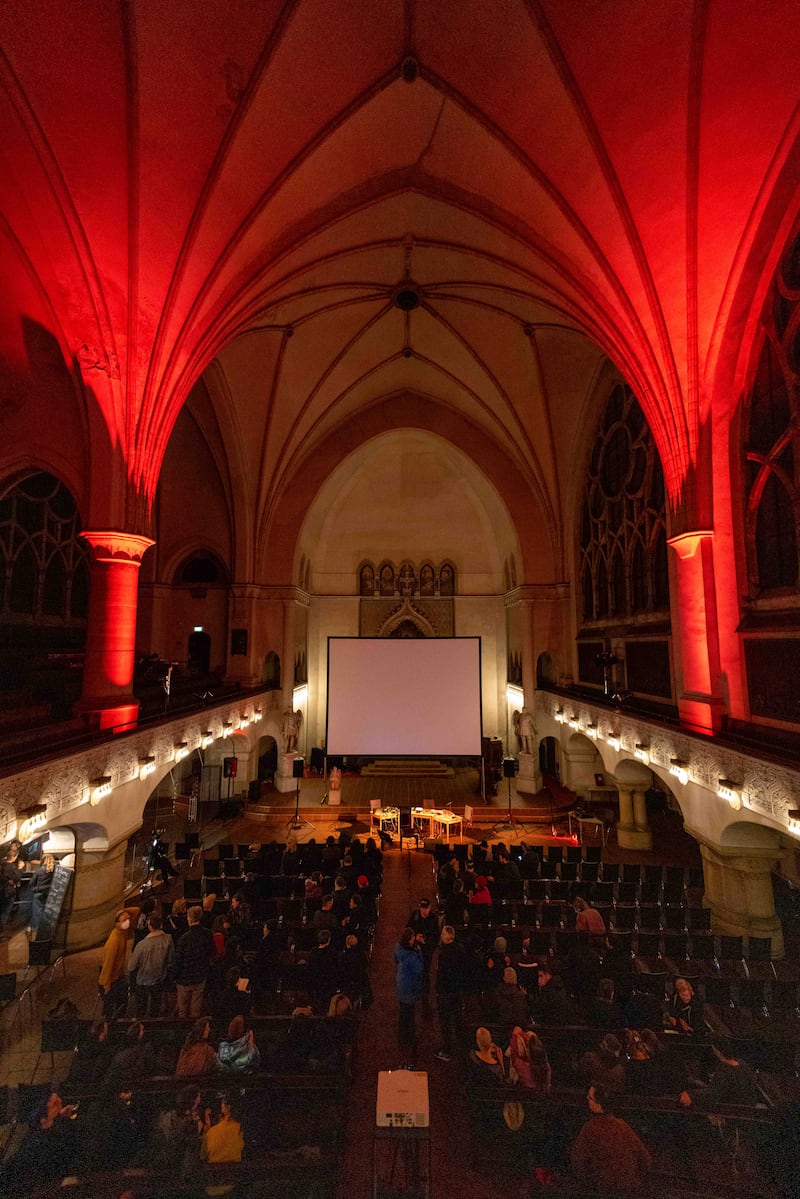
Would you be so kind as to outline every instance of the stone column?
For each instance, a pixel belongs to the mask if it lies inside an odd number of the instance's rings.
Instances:
[[[711,909],[712,930],[719,935],[739,935],[772,938],[772,958],[782,958],[785,953],[783,931],[779,918],[775,912],[771,870],[775,857],[774,851],[767,849],[722,848],[701,842],[700,848],[703,859],[705,887],[704,905]]]
[[[678,704],[681,721],[689,729],[706,734],[720,730],[723,704],[719,691],[719,652],[713,566],[713,531],[704,530],[683,533],[668,540],[675,553],[678,619],[672,623],[679,647],[679,693]]]
[[[66,934],[66,948],[70,950],[83,949],[103,942],[113,925],[115,912],[123,905],[124,873],[127,839],[123,839],[110,849],[94,851],[86,848],[87,839],[91,840],[91,831],[79,825],[75,828],[76,842],[72,900]]]
[[[89,726],[99,729],[115,728],[119,730],[135,725],[140,703],[132,693],[139,570],[144,553],[154,543],[152,539],[136,534],[114,531],[85,531],[80,535],[92,546],[93,558],[82,697],[76,710],[86,716]]]
[[[651,784],[652,778],[650,770],[641,762],[627,759],[618,763],[615,773],[619,791],[619,811],[620,817],[617,827],[617,839],[619,847],[644,851],[652,849],[652,836],[647,817],[645,793]]]
[[[282,697],[281,722],[286,709],[294,709],[295,637],[296,627],[296,602],[292,599],[283,599],[283,628],[281,668]],[[283,746],[279,741],[278,752],[278,767],[275,778],[276,789],[281,792],[294,791],[296,786],[292,773],[292,763],[295,757],[295,752],[285,752]]]
[[[536,679],[533,649],[533,602],[525,599],[522,603],[522,678],[524,705],[533,714],[535,710],[535,683]],[[535,794],[543,787],[539,766],[537,737],[532,752],[519,751],[519,770],[516,782],[516,788],[519,793]]]

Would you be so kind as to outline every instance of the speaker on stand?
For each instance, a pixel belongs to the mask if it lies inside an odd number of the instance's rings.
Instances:
[[[312,830],[316,827],[311,822],[299,816],[300,780],[304,777],[305,765],[305,759],[301,757],[295,757],[292,762],[292,776],[296,781],[296,799],[294,815],[286,825],[287,829],[297,830],[305,828]]]
[[[503,777],[507,779],[508,787],[507,813],[505,819],[494,825],[492,829],[492,834],[509,831],[516,835],[524,831],[524,825],[513,816],[512,805],[511,780],[517,775],[519,768],[519,763],[517,759],[510,757],[505,757],[502,764],[503,772]]]

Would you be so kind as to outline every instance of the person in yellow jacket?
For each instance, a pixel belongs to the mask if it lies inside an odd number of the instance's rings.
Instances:
[[[230,1096],[224,1095],[220,1102],[220,1120],[208,1127],[210,1112],[206,1111],[206,1128],[201,1140],[201,1160],[210,1163],[242,1162],[244,1147],[244,1141],[240,1122],[234,1109]],[[229,1195],[234,1189],[232,1185],[206,1186],[206,1195],[211,1196]]]
[[[116,914],[114,925],[104,945],[98,983],[99,993],[103,1000],[103,1014],[106,1019],[114,1019],[123,1013],[127,1004],[128,988],[125,967],[129,941],[132,937],[132,929],[141,909],[137,907],[130,907],[119,910]]]

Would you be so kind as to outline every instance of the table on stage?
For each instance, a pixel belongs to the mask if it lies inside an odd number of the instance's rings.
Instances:
[[[579,842],[583,842],[583,826],[587,825],[593,828],[597,835],[598,832],[604,847],[607,841],[608,830],[604,821],[597,816],[579,815],[569,812],[569,834],[573,837],[573,825],[577,826],[577,834]]]
[[[395,833],[399,832],[400,814],[399,808],[395,807],[389,807],[385,808],[379,808],[372,810],[371,815],[373,821],[377,822],[380,832]]]
[[[413,808],[412,813],[412,819],[415,830],[422,835],[435,838],[442,836],[446,837],[448,845],[455,829],[460,836],[463,823],[462,817],[448,810],[421,808]]]

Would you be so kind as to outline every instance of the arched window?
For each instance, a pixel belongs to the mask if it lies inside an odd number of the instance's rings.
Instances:
[[[210,585],[227,583],[227,571],[218,558],[209,551],[199,551],[185,560],[176,573],[175,582],[184,585]]]
[[[435,576],[433,567],[429,564],[425,564],[421,566],[419,576],[419,590],[421,596],[433,596],[435,593]]]
[[[395,576],[394,567],[389,563],[384,563],[380,569],[379,583],[381,596],[390,597],[394,595],[395,583]]]
[[[365,563],[360,567],[359,574],[359,596],[372,596],[374,593],[374,582],[375,580],[374,569],[371,563]]]
[[[440,596],[453,596],[455,593],[455,570],[452,564],[446,562],[441,565],[440,572]],[[512,561],[512,573],[513,571],[513,559]]]

